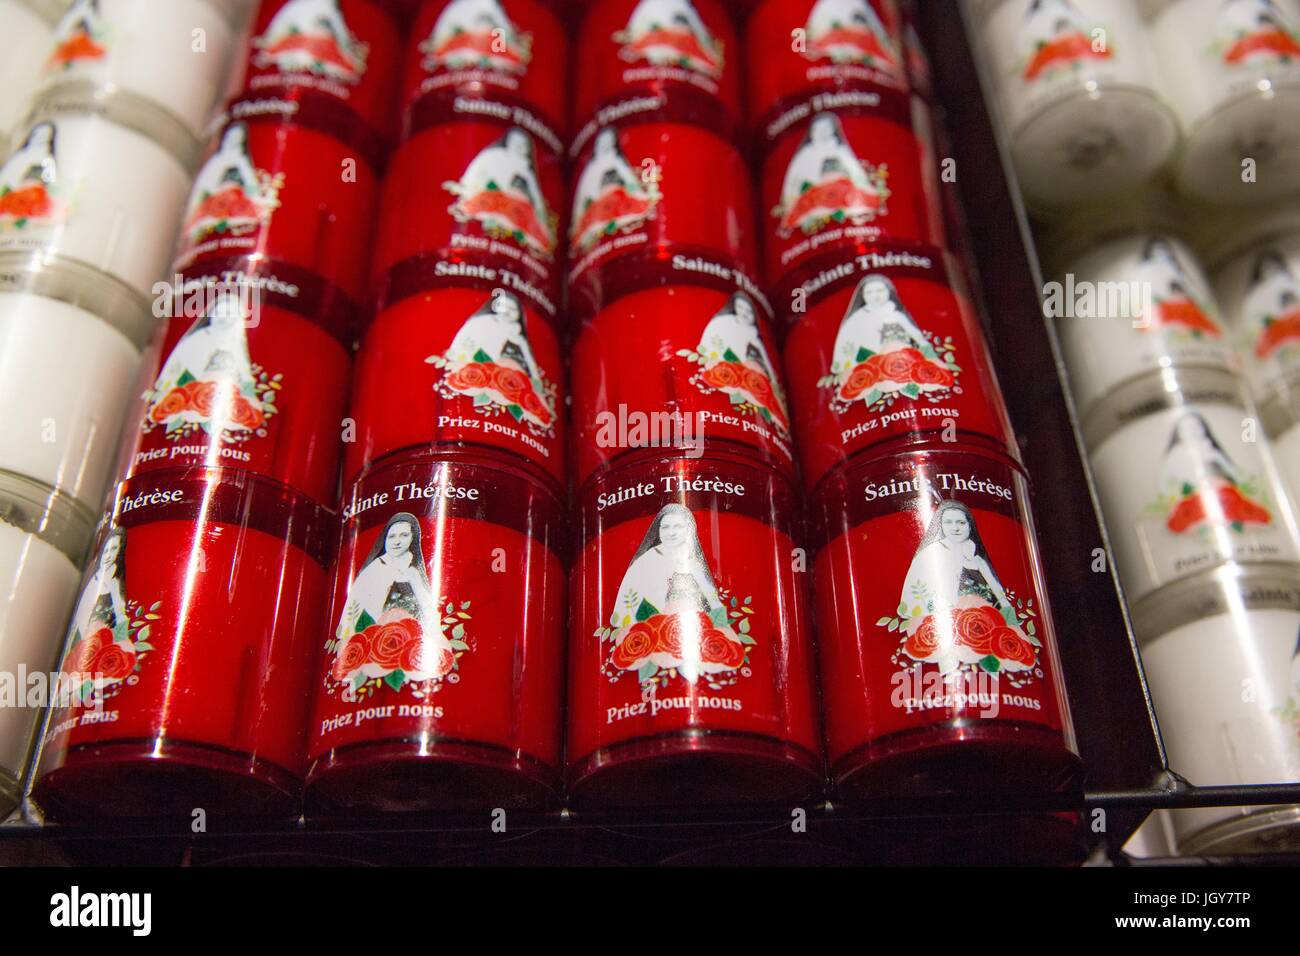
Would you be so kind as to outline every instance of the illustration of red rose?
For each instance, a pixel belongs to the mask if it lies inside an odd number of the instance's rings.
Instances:
[[[648,622],[639,622],[630,628],[614,651],[613,662],[616,667],[625,670],[633,669],[643,660],[655,652],[659,636]]]
[[[1287,59],[1294,58],[1300,59],[1300,43],[1284,29],[1274,27],[1261,30],[1238,40],[1224,55],[1224,59],[1227,63],[1235,65],[1245,61],[1258,54]]]
[[[450,387],[459,391],[472,391],[489,387],[492,378],[489,363],[474,363],[465,366],[449,375],[447,380]]]
[[[911,371],[911,381],[918,385],[926,387],[934,386],[945,387],[951,387],[955,380],[950,370],[927,360],[923,360],[915,364]]]
[[[190,402],[189,395],[184,388],[174,388],[156,403],[150,413],[150,417],[153,422],[161,424],[174,416],[182,413],[188,409]]]
[[[1267,358],[1288,341],[1300,340],[1300,307],[1278,317],[1268,324],[1257,340],[1255,347],[1255,353],[1258,358]]]
[[[853,400],[873,386],[879,381],[879,373],[867,363],[863,363],[856,366],[849,375],[841,390],[841,396],[848,400]]]
[[[43,183],[34,183],[11,191],[0,197],[0,215],[17,219],[41,219],[53,217],[56,208]]]
[[[630,194],[621,185],[610,189],[588,204],[570,232],[574,241],[580,245],[592,241],[610,226],[625,223],[629,225],[647,215],[654,208],[654,201],[643,197]]]
[[[88,673],[112,681],[123,680],[133,672],[136,660],[136,654],[129,644],[121,643],[108,643],[99,649],[89,664]]]
[[[954,626],[957,642],[983,655],[993,653],[992,641],[994,633],[1006,624],[1002,615],[990,606],[985,605],[980,607],[963,609],[956,612]]]
[[[706,370],[703,374],[703,380],[710,386],[720,389],[736,388],[741,386],[742,378],[742,368],[738,363],[726,362],[721,362]]]
[[[683,659],[683,628],[680,616],[669,614],[650,619],[659,621],[659,625],[656,630],[656,652],[666,654],[678,660]],[[707,615],[700,614],[707,623]]]
[[[452,650],[444,648],[439,651],[438,658],[438,666],[436,671],[433,676],[438,678],[446,676],[453,670],[455,662],[455,656]]]
[[[205,418],[211,418],[216,401],[218,388],[217,383],[210,381],[194,381],[188,383],[183,387],[188,399],[189,407]]]
[[[939,638],[933,617],[928,616],[913,634],[909,636],[904,646],[904,652],[914,660],[927,660],[939,649]]]
[[[1201,309],[1195,302],[1189,299],[1176,299],[1159,303],[1159,323],[1163,326],[1176,325],[1212,337],[1219,337],[1222,331]]]
[[[371,650],[369,640],[365,634],[353,634],[339,650],[332,671],[332,675],[336,681],[344,681],[351,674],[369,661]]]
[[[917,350],[910,348],[906,348],[886,353],[882,357],[881,365],[883,376],[886,380],[902,383],[910,382],[912,378],[912,370],[918,364],[926,361],[923,355]]]
[[[94,673],[90,668],[96,656],[102,648],[113,641],[112,631],[106,626],[101,626],[82,639],[71,651],[65,663],[63,670],[67,673],[88,676]]]
[[[328,34],[320,35],[312,35],[294,32],[277,41],[265,51],[269,56],[276,57],[293,52],[307,53],[314,60],[322,64],[328,64],[349,74],[356,72],[356,67],[350,57],[346,56],[335,39]]]
[[[231,405],[230,412],[230,422],[235,426],[251,430],[259,428],[265,422],[265,417],[261,409],[256,406],[245,397],[241,395],[236,395]]]
[[[1013,629],[1004,625],[993,632],[991,637],[992,653],[1000,659],[1015,662],[1031,668],[1036,662],[1036,652],[1034,647],[1018,633]]]
[[[702,632],[700,639],[700,658],[705,663],[721,665],[730,669],[740,668],[744,663],[745,657],[744,645],[728,636],[725,632],[714,627],[709,627]]]
[[[781,224],[781,231],[787,234],[812,216],[814,222],[823,214],[828,215],[833,212],[843,212],[851,219],[873,218],[881,209],[888,194],[888,190],[868,191],[857,186],[846,175],[815,185],[804,191],[783,218]]]
[[[1084,59],[1110,59],[1114,55],[1108,47],[1099,51],[1094,49],[1089,37],[1081,33],[1073,33],[1041,45],[1025,70],[1025,79],[1033,81],[1056,64],[1068,64]]]
[[[387,670],[396,670],[401,666],[403,654],[408,644],[413,641],[419,643],[421,632],[418,622],[411,618],[404,618],[396,621],[371,625],[364,633],[370,644],[370,658],[372,662]]]
[[[1218,508],[1228,522],[1244,524],[1268,524],[1272,520],[1268,509],[1246,497],[1234,485],[1223,485],[1214,490],[1213,494],[1217,501]],[[1205,521],[1210,513],[1210,506],[1206,503],[1206,492],[1197,492],[1180,500],[1171,511],[1166,521],[1166,525],[1170,531],[1180,534]]]
[[[106,53],[106,48],[98,43],[84,31],[79,31],[56,47],[47,60],[47,67],[60,66],[68,66],[80,60],[102,59]]]

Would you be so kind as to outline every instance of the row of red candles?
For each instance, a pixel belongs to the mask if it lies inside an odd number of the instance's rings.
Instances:
[[[750,70],[750,95],[771,206],[763,297],[745,161],[721,132],[740,131],[735,31],[716,0],[594,4],[579,35],[578,124],[563,124],[565,33],[554,9],[534,0],[420,3],[406,60],[400,140],[388,168],[374,253],[374,308],[359,349],[350,416],[341,408],[353,319],[366,295],[367,211],[374,201],[397,45],[396,21],[368,0],[340,0],[347,34],[274,36],[296,0],[269,0],[260,11],[248,85],[196,187],[178,266],[194,291],[237,273],[260,292],[255,326],[236,298],[216,296],[198,318],[172,320],[76,620],[64,671],[88,674],[80,704],[52,715],[35,793],[53,815],[138,811],[151,768],[173,782],[147,812],[221,803],[229,812],[276,813],[293,807],[304,772],[314,812],[547,804],[568,786],[581,804],[778,802],[806,798],[823,779],[805,579],[814,575],[826,743],[839,793],[1065,785],[1078,776],[1021,470],[977,320],[946,245],[924,101],[908,88],[902,18],[894,3],[839,3],[875,15],[859,32],[816,33],[822,0],[764,0],[749,21],[749,51],[775,63],[801,23],[815,52],[796,51],[799,69]],[[566,774],[562,770],[565,449],[560,340],[572,340],[575,488]],[[561,128],[573,133],[567,307],[560,297]],[[344,428],[343,532],[331,600],[327,578],[340,420]],[[801,546],[792,434],[797,435],[818,545],[809,558]],[[235,351],[243,376],[207,375],[199,359]],[[794,414],[785,403],[772,320],[778,309]]]

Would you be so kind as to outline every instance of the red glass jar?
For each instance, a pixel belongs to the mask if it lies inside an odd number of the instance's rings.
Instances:
[[[597,135],[574,168],[569,239],[569,304],[572,321],[582,322],[622,295],[651,286],[680,282],[684,276],[712,277],[741,288],[753,288],[757,256],[751,180],[744,161],[735,147],[708,129],[679,123],[647,123],[621,129],[607,128]]]
[[[792,474],[793,444],[778,355],[767,319],[755,301],[743,292],[705,286],[675,285],[643,290],[615,300],[579,331],[571,358],[577,481],[583,484],[589,475],[639,447],[674,447],[697,457],[716,447],[727,447]]]
[[[33,795],[48,817],[57,819],[190,817],[196,807],[223,817],[290,816],[297,808],[315,645],[327,596],[326,568],[334,534],[332,517],[307,498],[246,472],[214,469],[180,469],[137,476],[121,485],[74,615],[62,667],[74,696],[51,717]]]
[[[386,307],[369,326],[359,356],[350,414],[356,425],[355,441],[346,445],[345,476],[354,479],[365,466],[398,452],[443,447],[497,449],[536,467],[558,490],[564,487],[564,423],[563,368],[555,331],[521,298],[500,287],[485,291],[473,288],[445,288],[417,294]]]
[[[379,186],[374,165],[378,157],[362,151],[362,142],[340,138],[312,123],[292,101],[242,99],[228,106],[229,121],[198,175],[188,203],[174,270],[184,272],[256,267],[319,298],[328,298],[336,286],[355,303],[363,298],[368,277],[367,255]]]
[[[142,400],[127,425],[131,433],[123,450],[122,473],[125,477],[180,467],[218,466],[247,470],[275,479],[319,502],[332,505],[337,496],[340,438],[350,372],[350,325],[344,316],[330,328],[330,313],[303,309],[291,297],[209,275],[183,281],[163,333],[148,352],[140,374]]]
[[[832,784],[840,798],[1049,793],[1077,785],[1081,776],[1029,507],[1026,479],[1009,458],[968,449],[930,448],[875,457],[837,472],[824,484],[814,504],[821,548],[814,561],[819,658]]]
[[[942,245],[944,234],[937,170],[926,164],[926,152],[913,127],[913,99],[903,94],[883,95],[878,105],[810,109],[810,116],[785,127],[771,138],[761,174],[761,207],[764,220],[766,278],[776,302],[788,287],[802,282],[819,267],[848,259],[879,241],[902,239]]]
[[[756,130],[763,131],[791,111],[803,108],[818,94],[881,93],[908,89],[908,81],[902,15],[895,0],[763,0],[749,20],[746,36],[749,121]]]
[[[810,489],[832,468],[867,452],[918,442],[974,444],[1018,457],[1016,443],[983,334],[955,260],[939,248],[889,243],[847,260],[802,285],[805,313],[793,315],[784,350],[804,477]]]
[[[792,530],[797,503],[790,482],[773,471],[718,452],[697,460],[655,453],[594,478],[579,495],[577,520],[581,536],[571,580],[572,600],[569,687],[568,775],[571,801],[583,809],[597,810],[633,806],[691,806],[777,805],[811,798],[822,783],[804,585]]]
[[[440,284],[472,284],[488,288],[504,285],[556,321],[560,291],[561,212],[565,187],[558,151],[521,127],[487,118],[461,118],[414,132],[396,151],[386,178],[374,261],[375,277],[381,281],[383,297],[389,302]],[[480,101],[457,100],[468,106]]]
[[[457,97],[487,100],[530,113],[535,121],[560,132],[566,128],[569,103],[567,99],[569,48],[565,28],[550,0],[429,0],[421,5],[408,36],[401,96],[407,128],[427,128],[452,114]]]
[[[308,815],[321,816],[442,809],[541,807],[555,800],[560,753],[564,636],[564,571],[556,552],[561,509],[555,496],[504,459],[450,460],[427,456],[405,456],[368,471],[354,487],[347,507],[331,615],[315,678],[315,715],[309,730]]]
[[[261,3],[254,23],[245,79],[245,93],[259,97],[279,97],[301,104],[304,109],[327,119],[339,138],[353,138],[342,131],[360,128],[386,142],[392,139],[396,123],[395,96],[401,61],[401,42],[393,12],[368,0],[266,0]]]
[[[573,122],[575,148],[581,150],[598,129],[623,120],[694,123],[730,139],[736,132],[741,114],[741,47],[726,5],[718,0],[609,0],[588,5],[579,34]]]

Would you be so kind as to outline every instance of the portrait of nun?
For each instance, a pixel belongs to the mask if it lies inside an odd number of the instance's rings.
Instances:
[[[400,513],[389,519],[353,580],[337,633],[342,638],[356,632],[363,612],[376,623],[390,612],[389,619],[411,617],[418,621],[426,636],[439,633],[438,598],[434,595],[427,573],[426,557],[422,550],[421,531],[418,519],[410,513]]]
[[[56,132],[54,125],[49,122],[42,122],[33,126],[24,140],[12,153],[0,169],[0,187],[8,191],[16,192],[28,186],[39,185],[47,191],[57,182],[57,170],[55,158]]]
[[[572,213],[573,239],[579,240],[591,225],[604,227],[605,223],[584,223],[583,216],[588,207],[610,191],[621,190],[629,196],[643,198],[648,205],[649,194],[640,178],[623,155],[616,130],[609,128],[601,131],[596,137],[592,155],[582,170],[576,186]]]
[[[617,592],[615,608],[620,622],[647,618],[659,614],[680,614],[709,613],[722,604],[699,541],[694,515],[683,505],[675,503],[666,506],[656,515],[628,566]]]
[[[615,41],[626,45],[619,55],[628,60],[642,58],[659,65],[685,62],[693,68],[714,75],[721,72],[722,51],[690,0],[640,0],[629,18],[626,28],[613,36]],[[674,43],[672,33],[690,36],[694,42]],[[649,37],[655,37],[655,42],[648,44],[644,42]]]
[[[768,410],[783,429],[787,425],[788,415],[785,398],[774,364],[762,339],[755,306],[748,296],[737,291],[706,325],[696,350],[703,359],[705,370],[729,361],[739,361],[765,378],[771,394],[757,394],[761,389],[753,390],[744,382],[722,387],[722,391],[739,396],[749,403]],[[728,351],[735,355],[734,360],[725,358]]]
[[[262,58],[276,64],[277,68],[291,70],[318,70],[323,68],[330,73],[347,77],[354,76],[364,68],[364,49],[349,27],[336,0],[290,0],[273,17],[262,36],[253,43],[264,51]],[[332,39],[346,66],[331,59],[323,62],[320,54],[313,49],[292,43],[283,51],[273,52],[277,46],[293,38],[325,37]]]
[[[472,67],[487,61],[495,68],[523,72],[529,59],[529,50],[527,44],[498,0],[451,0],[440,14],[428,39],[419,48],[430,57],[425,68],[431,70],[442,63],[453,69]]]
[[[194,213],[203,197],[220,193],[232,184],[237,187],[250,199],[256,201],[261,195],[259,178],[248,154],[248,131],[245,123],[235,123],[229,127],[223,135],[219,148],[204,164],[198,175],[191,197],[190,214]]]
[[[869,275],[862,280],[854,294],[839,328],[834,349],[834,367],[837,371],[850,370],[858,364],[858,353],[864,348],[875,354],[906,348],[913,348],[935,362],[939,358],[925,335],[904,306],[892,281],[883,276]]]
[[[849,62],[866,57],[873,60],[885,60],[885,65],[892,66],[898,55],[888,31],[868,0],[817,0],[809,14],[806,29],[809,40],[809,52],[826,56],[837,62]]]
[[[554,244],[554,236],[550,225],[551,213],[545,202],[536,169],[533,143],[529,135],[520,128],[512,127],[498,139],[484,148],[470,163],[453,189],[461,202],[484,193],[500,190],[521,197],[532,209],[536,224],[545,235],[538,236],[526,223],[511,223],[522,230],[542,251],[550,251]]]
[[[967,506],[955,500],[941,501],[929,522],[908,569],[900,601],[909,608],[920,605],[927,615],[942,609],[955,609],[963,596],[973,596],[998,609],[1009,606],[1009,601],[983,544],[973,515]]]
[[[1268,319],[1276,320],[1293,315],[1300,320],[1300,284],[1281,254],[1274,250],[1266,250],[1257,259],[1252,268],[1249,292],[1244,307],[1245,315],[1252,328],[1259,328]]]
[[[1175,422],[1170,440],[1163,452],[1160,475],[1162,487],[1178,498],[1184,497],[1182,490],[1187,486],[1198,488],[1208,485],[1217,486],[1225,484],[1240,485],[1244,479],[1241,472],[1216,439],[1204,417],[1197,411],[1186,411]]]
[[[1019,49],[1032,52],[1041,44],[1049,44],[1061,38],[1074,35],[1089,36],[1090,23],[1070,0],[1033,0],[1027,8],[1020,28]]]
[[[834,114],[824,113],[814,119],[787,169],[782,188],[782,208],[787,211],[791,210],[807,190],[830,181],[846,179],[861,191],[873,194],[878,191],[866,169],[848,144],[839,119]]]
[[[125,600],[126,586],[125,576],[126,558],[126,543],[123,529],[115,528],[109,533],[99,551],[95,570],[82,591],[73,618],[74,631],[84,638],[102,626],[113,631],[117,640],[125,636],[125,629],[129,623]]]
[[[504,289],[495,289],[488,300],[468,318],[455,335],[447,353],[454,367],[470,363],[478,352],[483,351],[494,361],[506,360],[529,376],[539,394],[543,394],[544,386],[539,365],[532,351],[525,328],[523,308],[515,295]]]

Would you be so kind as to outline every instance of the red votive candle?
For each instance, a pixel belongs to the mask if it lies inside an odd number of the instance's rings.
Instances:
[[[761,205],[764,219],[766,277],[776,302],[784,297],[784,291],[824,265],[846,261],[883,239],[903,239],[942,245],[944,234],[937,170],[927,163],[925,147],[914,131],[913,99],[904,93],[881,91],[878,104],[814,109],[808,118],[767,128],[768,146],[762,172]]]
[[[636,447],[676,447],[698,455],[717,447],[728,447],[791,474],[793,469],[790,417],[773,336],[761,306],[745,292],[719,285],[715,287],[678,285],[648,289],[622,297],[605,308],[579,331],[572,357],[573,415],[578,483]]]
[[[679,123],[646,123],[620,129],[608,127],[596,135],[574,168],[569,239],[569,307],[574,321],[585,320],[621,296],[649,286],[679,283],[689,275],[719,278],[734,285],[756,274],[756,241],[752,213],[754,198],[749,172],[737,148],[708,129]]]
[[[596,131],[610,124],[645,121],[695,123],[730,138],[737,130],[741,114],[741,48],[726,5],[718,0],[613,0],[588,5],[579,36],[573,123],[575,152],[584,148]]]
[[[327,594],[326,563],[333,532],[329,515],[307,498],[246,472],[210,469],[175,470],[141,475],[120,485],[111,519],[103,532],[71,624],[63,666],[76,696],[51,716],[33,795],[47,815],[56,819],[190,817],[195,808],[226,816],[288,816],[297,807],[315,647]]]
[[[411,455],[368,471],[355,486],[347,506],[331,616],[315,676],[315,714],[309,730],[308,815],[545,806],[556,798],[561,740],[564,574],[555,543],[561,514],[557,498],[504,458],[473,463]]]
[[[387,140],[392,138],[396,122],[395,95],[401,62],[401,41],[393,14],[369,0],[266,0],[260,5],[254,26],[245,77],[245,93],[259,97],[280,97],[300,104],[301,110],[327,119],[339,129],[350,128]]]
[[[820,671],[832,783],[839,798],[1047,793],[1075,785],[1081,777],[1023,475],[1009,459],[991,452],[934,448],[875,457],[834,473],[823,486],[814,505],[821,549],[814,561]]]
[[[762,0],[750,19],[745,33],[748,63],[749,121],[761,138],[771,126],[812,109],[811,102],[820,97],[823,102],[869,103],[871,96],[907,89],[908,83],[902,31],[902,16],[894,0]]]
[[[408,128],[425,128],[454,115],[456,98],[466,97],[520,110],[558,132],[567,125],[568,38],[552,1],[542,0],[431,0],[422,4],[408,36],[401,95]]]
[[[368,276],[367,251],[379,186],[375,171],[376,154],[364,152],[364,143],[327,124],[311,125],[295,103],[287,100],[246,98],[228,106],[230,120],[199,173],[188,202],[175,268],[179,271],[219,272],[228,268],[249,268],[235,263],[242,258],[309,298],[326,299],[337,296],[336,287],[354,302],[362,300]]]
[[[955,260],[942,250],[929,246],[895,244],[876,248],[813,276],[796,291],[807,311],[793,315],[784,353],[805,479],[810,489],[832,468],[866,451],[919,442],[942,442],[979,445],[1016,456],[1016,444],[980,326]]]
[[[571,577],[572,600],[569,687],[568,775],[571,799],[581,808],[595,810],[635,806],[692,806],[777,805],[807,799],[819,790],[822,778],[814,708],[806,605],[791,526],[796,507],[791,482],[771,470],[716,451],[707,459],[649,456],[593,478],[579,495],[580,544]]]
[[[376,276],[383,280],[382,295],[388,303],[438,285],[507,287],[555,322],[560,298],[559,251],[562,237],[561,212],[565,190],[557,140],[552,146],[522,126],[474,116],[472,107],[483,102],[460,98],[456,102],[465,112],[457,119],[417,130],[396,151],[385,182],[374,264]]]
[[[210,276],[181,282],[162,339],[151,348],[141,369],[142,401],[127,427],[130,437],[124,450],[123,471],[128,476],[179,467],[218,466],[249,470],[275,479],[323,503],[333,504],[337,496],[340,437],[350,371],[350,324],[344,314],[317,311],[286,295]],[[251,284],[257,277],[243,276]]]
[[[422,448],[498,449],[531,464],[552,481],[556,492],[564,486],[564,429],[563,368],[554,330],[526,301],[503,287],[484,291],[473,288],[444,288],[412,295],[388,307],[369,325],[359,357],[350,415],[356,425],[356,440],[346,445],[345,474],[350,480],[369,464],[394,453]]]

